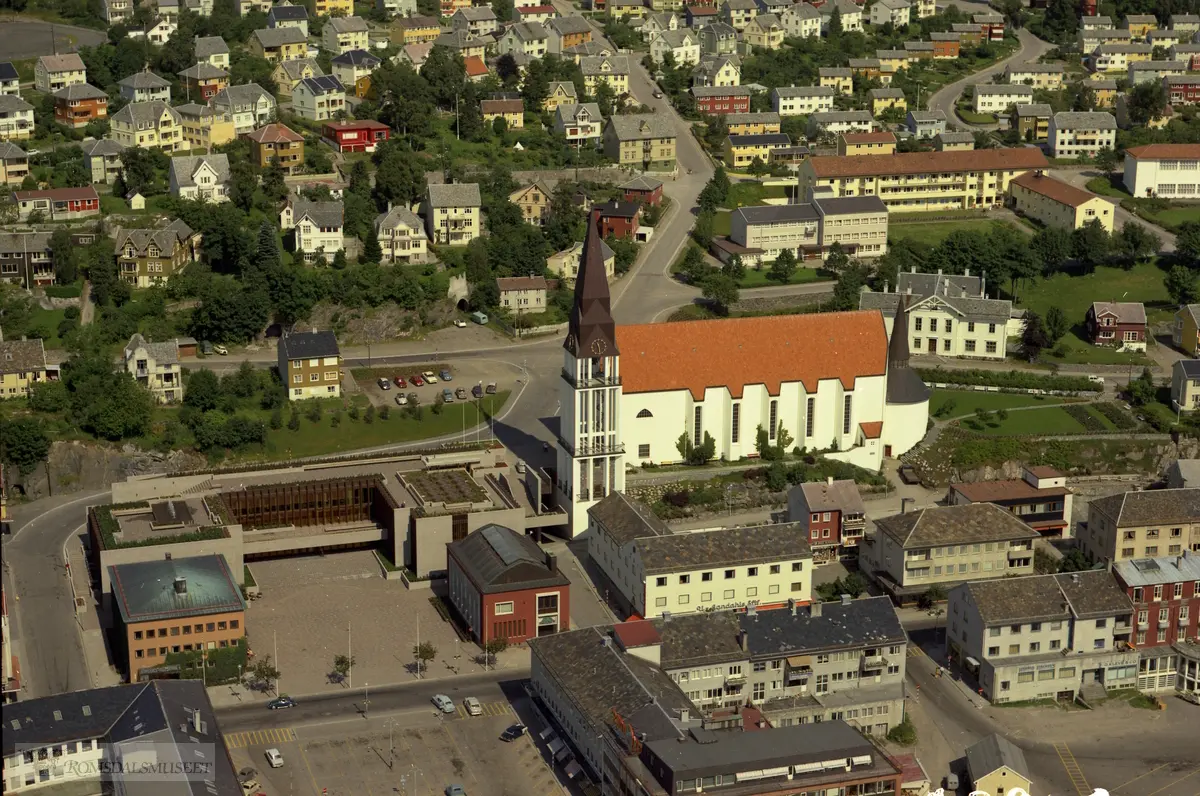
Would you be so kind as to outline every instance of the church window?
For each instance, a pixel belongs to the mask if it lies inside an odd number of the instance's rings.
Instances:
[[[777,427],[777,410],[778,408],[776,400],[771,400],[769,406],[769,440],[774,441],[776,437]]]
[[[850,432],[852,416],[852,395],[846,395],[844,398],[844,408],[843,431],[844,435]]]
[[[643,409],[635,416],[640,419],[641,418],[649,418],[653,417],[652,413],[647,409]]]
[[[732,420],[731,443],[736,444],[739,442],[740,432],[740,403],[733,403],[731,411],[732,415]]]
[[[697,446],[702,445],[702,407],[696,406],[694,410],[693,444]]]
[[[815,432],[815,398],[810,397],[807,400],[806,437],[812,437]]]

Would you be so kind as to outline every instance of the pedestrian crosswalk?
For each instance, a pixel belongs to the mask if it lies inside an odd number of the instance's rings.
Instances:
[[[292,728],[275,728],[263,730],[228,733],[224,735],[226,746],[231,749],[255,746],[266,746],[274,744],[281,744],[294,741],[298,738]]]
[[[919,657],[924,654],[920,647],[910,643],[907,648],[907,653],[906,653],[908,657]]]
[[[488,716],[516,715],[511,706],[506,702],[491,702],[489,703],[481,703],[482,715]],[[459,718],[478,718],[469,715],[464,705],[460,704],[456,707]]]

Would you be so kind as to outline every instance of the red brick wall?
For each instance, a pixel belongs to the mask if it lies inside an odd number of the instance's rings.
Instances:
[[[559,594],[558,633],[569,628],[569,586],[558,586],[548,588],[523,590],[483,595],[485,626],[480,632],[480,641],[485,642],[504,635],[511,644],[520,643],[537,636],[537,595],[552,592]],[[495,616],[495,604],[513,601],[513,613],[506,615]]]
[[[1182,593],[1179,599],[1173,598],[1175,583],[1162,584],[1162,600],[1153,600],[1154,586],[1142,586],[1142,597],[1140,603],[1134,596],[1134,587],[1127,587],[1127,594],[1134,603],[1131,640],[1138,647],[1151,647],[1168,646],[1179,640],[1196,637],[1200,626],[1200,590],[1194,582],[1182,582]],[[1179,611],[1182,605],[1188,605],[1189,618],[1182,628],[1178,624]],[[1169,609],[1166,624],[1158,624],[1157,617],[1161,608]],[[1161,627],[1167,631],[1165,641],[1158,641],[1158,631]],[[1146,623],[1139,623],[1139,613],[1143,610],[1147,612]],[[1146,640],[1139,644],[1137,638],[1140,631],[1146,631]]]
[[[698,110],[705,114],[712,115],[749,112],[749,97],[743,96],[716,96],[698,98],[696,102]]]
[[[831,511],[829,520],[825,522],[823,512],[810,514],[808,523],[810,544],[840,544],[840,528],[841,524],[840,511]],[[824,530],[828,530],[830,534],[828,538],[824,537]],[[814,515],[822,518],[816,521],[811,520]]]

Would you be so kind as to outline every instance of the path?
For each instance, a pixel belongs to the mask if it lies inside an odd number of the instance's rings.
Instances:
[[[101,30],[40,21],[7,14],[0,16],[0,50],[5,60],[18,60],[59,53],[76,51],[80,46],[96,46],[107,41],[107,34]]]
[[[80,325],[85,326],[91,324],[94,318],[95,310],[94,304],[90,301],[91,291],[91,286],[90,281],[85,280],[80,297]]]
[[[951,126],[970,131],[994,129],[994,125],[973,125],[960,120],[955,110],[955,101],[967,86],[990,82],[992,77],[1003,72],[1009,63],[1021,63],[1037,61],[1041,56],[1055,46],[1038,38],[1023,28],[1016,33],[1021,47],[1013,55],[986,68],[961,79],[942,88],[929,98],[928,109],[945,111],[948,122]]]

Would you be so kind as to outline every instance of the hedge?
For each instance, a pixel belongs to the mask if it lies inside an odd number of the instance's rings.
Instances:
[[[167,653],[166,664],[180,666],[180,679],[203,679],[207,685],[220,685],[238,682],[247,665],[247,639],[238,639],[234,646],[207,650],[207,671],[201,672],[201,659],[202,649],[176,653]]]
[[[1062,406],[1063,410],[1081,424],[1087,432],[1096,432],[1103,433],[1108,431],[1107,427],[1094,415],[1090,412],[1086,406],[1078,404],[1070,404]]]
[[[223,526],[206,526],[195,531],[148,539],[117,542],[116,535],[120,530],[119,522],[112,512],[133,509],[149,509],[150,503],[144,501],[122,504],[111,504],[93,507],[91,511],[95,518],[100,537],[101,549],[110,550],[143,547],[227,538],[228,534]]]
[[[45,292],[48,297],[64,299],[71,298],[80,298],[82,290],[81,286],[76,284],[69,284],[67,285],[49,285],[44,288]]]
[[[941,383],[968,386],[990,386],[1017,389],[1037,389],[1068,392],[1100,392],[1103,386],[1094,383],[1085,377],[1040,374],[1021,371],[997,371],[973,369],[967,370],[950,370],[942,368],[917,368],[916,371],[926,383]]]
[[[1094,408],[1108,419],[1117,429],[1125,431],[1138,428],[1138,423],[1131,415],[1116,404],[1111,402],[1102,402],[1093,405]]]

